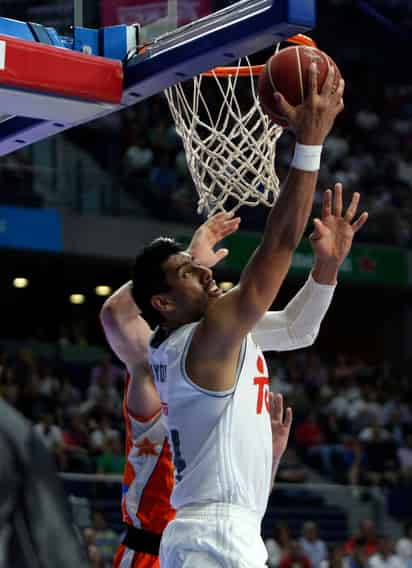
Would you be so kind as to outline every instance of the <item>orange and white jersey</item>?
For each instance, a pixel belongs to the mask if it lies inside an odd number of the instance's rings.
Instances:
[[[167,432],[160,413],[146,421],[134,415],[128,410],[126,402],[130,379],[127,375],[124,394],[123,410],[126,427],[126,464],[123,479],[122,509],[123,521],[127,524],[158,534],[162,533],[168,522],[174,518],[175,512],[169,503],[174,483],[172,458],[167,438]]]

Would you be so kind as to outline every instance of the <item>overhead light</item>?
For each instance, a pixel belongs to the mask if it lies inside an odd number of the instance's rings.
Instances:
[[[70,301],[72,304],[79,305],[84,303],[85,301],[85,296],[82,294],[76,293],[70,295]]]
[[[13,281],[13,286],[16,288],[20,288],[20,289],[28,287],[29,281],[27,278],[21,277],[15,277]]]
[[[110,286],[104,285],[100,285],[96,287],[95,290],[96,295],[104,297],[111,295],[112,289]]]
[[[219,286],[219,288],[225,292],[229,290],[234,287],[234,283],[233,282],[223,281],[225,282],[220,282],[218,286]]]

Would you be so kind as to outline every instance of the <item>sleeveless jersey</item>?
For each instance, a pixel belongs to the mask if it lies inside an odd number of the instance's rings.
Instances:
[[[235,387],[228,392],[213,392],[200,388],[191,381],[185,370],[186,357],[197,322],[180,327],[162,342],[160,329],[153,334],[150,345],[149,356],[167,425],[173,453],[176,483],[172,495],[172,505],[177,509],[186,505],[213,502],[233,503],[252,510],[261,518],[265,512],[270,491],[272,460],[272,443],[268,396],[269,392],[269,377],[264,357],[249,334],[243,342],[238,365]]]
[[[167,439],[167,432],[161,414],[151,420],[145,421],[133,415],[127,408],[127,394],[131,378],[127,375],[125,387],[123,405],[123,411],[126,427],[126,439],[125,443],[126,461],[123,478],[122,511],[123,522],[154,533],[161,534],[168,522],[174,518],[175,513],[170,504],[170,499],[174,482],[171,454]]]

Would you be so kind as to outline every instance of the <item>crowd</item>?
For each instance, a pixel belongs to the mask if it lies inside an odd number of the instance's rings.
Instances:
[[[279,481],[304,482],[307,475],[307,466],[315,468],[330,481],[353,485],[380,485],[384,487],[412,484],[412,391],[407,371],[393,367],[387,362],[374,366],[338,353],[335,358],[325,358],[313,349],[269,356],[272,390],[283,393],[288,403],[294,410],[294,425],[289,446],[278,473]],[[121,473],[124,465],[123,443],[122,396],[124,372],[108,355],[88,370],[68,367],[61,363],[44,360],[28,350],[23,349],[15,353],[2,351],[0,357],[0,395],[36,424],[36,429],[55,456],[59,469],[67,471],[113,473]]]
[[[377,533],[374,522],[368,518],[360,523],[359,530],[345,542],[333,544],[330,548],[322,538],[315,522],[307,521],[302,525],[301,534],[296,538],[291,536],[287,523],[280,523],[274,527],[273,536],[265,541],[268,552],[268,564],[270,568],[392,568],[409,568],[412,564],[412,523],[405,524],[405,535],[395,541],[385,536],[380,537]]]

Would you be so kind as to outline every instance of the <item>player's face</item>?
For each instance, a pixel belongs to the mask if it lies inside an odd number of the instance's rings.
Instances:
[[[163,267],[166,274],[166,279],[171,289],[167,294],[174,307],[173,319],[177,319],[180,323],[186,323],[198,320],[204,315],[209,302],[221,296],[223,292],[217,286],[210,269],[196,263],[188,253],[183,252],[172,256],[166,261]]]

